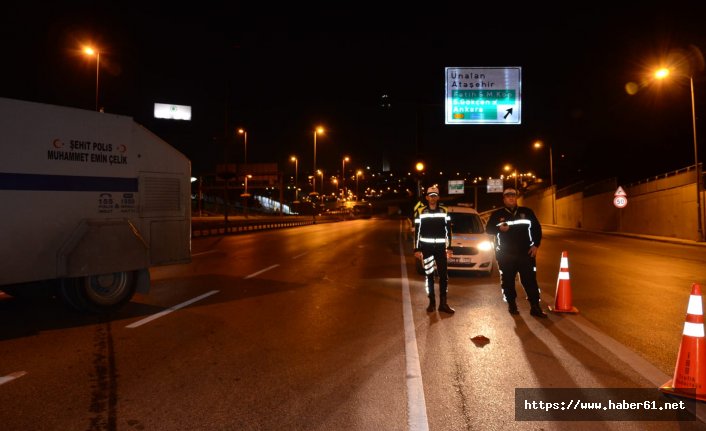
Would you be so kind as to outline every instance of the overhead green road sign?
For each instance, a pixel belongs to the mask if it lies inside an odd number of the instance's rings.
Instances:
[[[493,68],[495,67],[477,68],[446,67],[446,124],[521,124],[521,67]]]

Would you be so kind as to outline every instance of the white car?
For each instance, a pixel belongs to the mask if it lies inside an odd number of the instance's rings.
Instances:
[[[461,205],[446,206],[451,220],[453,257],[448,260],[448,270],[453,271],[463,271],[474,272],[489,276],[492,272],[495,258],[494,251],[493,236],[485,233],[485,227],[478,212],[470,206]],[[418,259],[416,263],[417,271],[421,274],[425,273]]]

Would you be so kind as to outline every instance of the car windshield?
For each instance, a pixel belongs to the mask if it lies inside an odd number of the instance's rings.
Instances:
[[[450,213],[452,232],[455,234],[477,234],[484,233],[484,227],[480,218],[477,214],[465,213]]]

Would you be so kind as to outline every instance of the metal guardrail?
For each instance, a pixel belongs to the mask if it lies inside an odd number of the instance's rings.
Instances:
[[[346,212],[330,212],[322,215],[312,216],[286,216],[260,217],[249,219],[229,219],[227,226],[223,218],[200,218],[192,219],[191,237],[195,238],[218,235],[228,235],[245,233],[257,231],[304,226],[319,223],[334,222],[355,219]]]

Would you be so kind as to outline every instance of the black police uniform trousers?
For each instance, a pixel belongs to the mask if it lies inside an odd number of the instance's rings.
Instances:
[[[433,255],[439,278],[439,288],[440,298],[444,298],[447,296],[448,284],[448,277],[447,262],[446,247],[445,243],[422,243],[420,247],[424,260]],[[428,296],[433,301],[435,297],[434,272],[426,275],[426,288]]]
[[[527,298],[531,304],[539,303],[540,297],[539,289],[536,278],[536,259],[526,253],[498,253],[496,257],[501,273],[501,285],[504,296],[507,302],[512,302],[516,300],[517,295],[515,287],[515,281],[516,275],[519,271],[522,286],[527,294]]]

